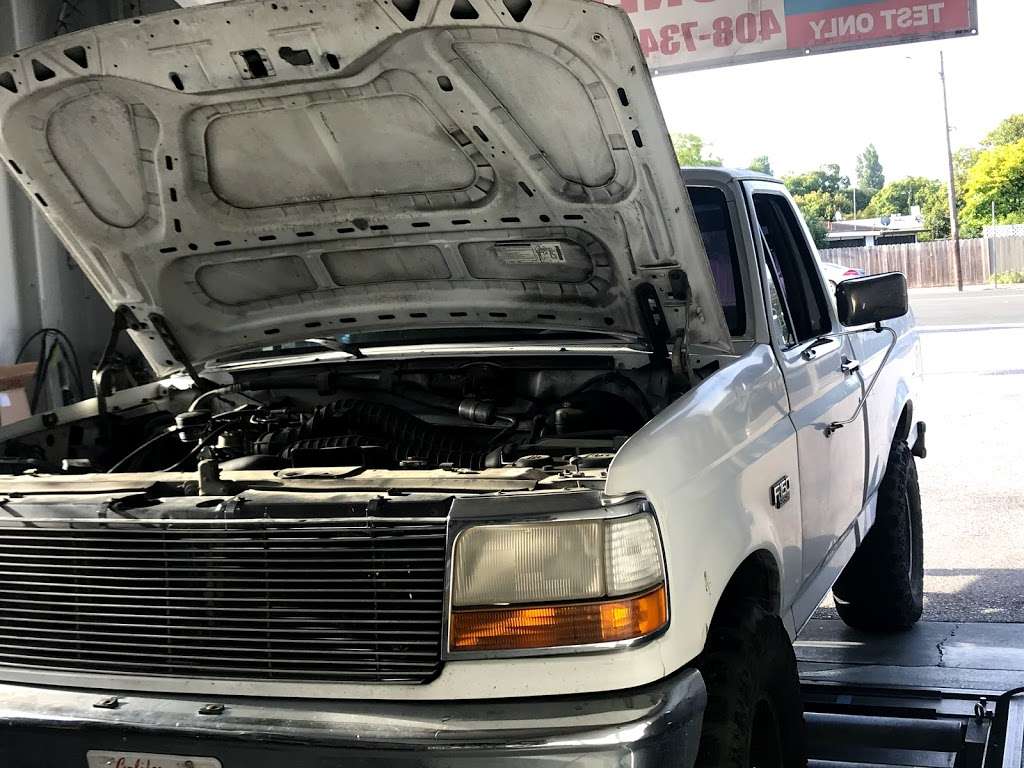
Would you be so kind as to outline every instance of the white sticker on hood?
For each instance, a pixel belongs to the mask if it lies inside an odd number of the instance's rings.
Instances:
[[[559,242],[531,242],[525,243],[502,244],[496,246],[496,251],[499,258],[504,264],[561,264],[567,262]]]

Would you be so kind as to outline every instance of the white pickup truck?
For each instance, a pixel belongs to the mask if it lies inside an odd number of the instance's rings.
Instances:
[[[581,0],[356,0],[334,3],[259,0],[175,11],[70,34],[0,60],[0,162],[31,197],[116,314],[111,342],[95,373],[96,398],[0,428],[7,475],[0,478],[0,737],[7,766],[513,766],[788,766],[802,763],[802,721],[792,639],[831,587],[841,617],[861,629],[908,628],[922,610],[921,511],[913,456],[924,456],[924,427],[916,407],[920,360],[902,275],[847,280],[830,296],[805,226],[781,183],[757,174],[678,168],[630,22],[618,9]],[[120,334],[130,335],[156,375],[152,383],[126,384],[115,353]]]

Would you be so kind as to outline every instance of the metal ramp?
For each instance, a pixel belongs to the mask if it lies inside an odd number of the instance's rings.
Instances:
[[[850,630],[837,621],[816,621],[809,624],[796,643],[806,716],[809,768],[877,768],[891,766],[929,768],[1024,768],[1024,692],[1010,697],[1006,692],[1024,685],[1024,627],[1008,625],[923,624],[908,633],[886,637],[866,635]]]
[[[1024,763],[1024,694],[1013,698],[980,696],[966,692],[906,689],[887,689],[831,684],[804,684],[803,690],[808,742],[809,768],[851,768],[889,766],[929,768],[1021,768]]]

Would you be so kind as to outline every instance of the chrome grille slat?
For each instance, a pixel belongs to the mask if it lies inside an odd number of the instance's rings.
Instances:
[[[389,663],[402,666],[420,663],[412,660],[421,657],[429,659],[433,656],[430,651],[414,650],[391,650],[370,648],[371,643],[366,643],[366,647],[339,647],[332,650],[317,649],[318,664],[329,658],[329,663],[359,663],[351,658],[352,654],[372,654],[380,658],[396,657],[398,660]],[[99,654],[125,655],[140,657],[158,656],[160,651],[166,649],[179,649],[183,645],[150,643],[145,645],[124,641],[112,641],[107,643],[108,649],[90,653]],[[192,655],[192,658],[201,658],[233,660],[259,649],[245,648],[231,648],[239,653],[225,654],[222,647],[191,643],[186,646],[190,652],[209,651],[214,654]],[[40,643],[10,643],[1,641],[22,639],[16,637],[0,636],[0,651],[7,649],[21,650],[29,653],[59,650]],[[264,654],[308,654],[308,649],[276,648],[266,648]],[[48,638],[47,643],[75,643],[75,639]],[[292,659],[284,658],[282,662],[291,664]],[[333,660],[334,655],[343,657]],[[134,650],[120,650],[125,648]]]
[[[133,558],[133,566],[87,565],[79,565],[76,561],[107,560],[103,556],[93,555],[41,555],[17,553],[5,554],[0,549],[0,558],[4,559],[8,567],[29,567],[19,562],[23,559],[31,560],[30,565],[45,562],[46,569],[59,568],[69,568],[73,569],[135,571],[141,569],[159,569],[167,565],[172,565],[179,570],[216,570],[219,566],[200,566],[195,563],[210,561],[222,564],[227,560],[223,557],[211,557],[207,558],[193,557],[186,560],[177,561],[166,558]],[[275,562],[280,566],[270,570],[287,570],[287,564],[300,564],[305,566],[321,563],[336,563],[338,558],[276,558]],[[402,557],[403,563],[425,563],[432,565],[435,559],[430,557],[416,558]],[[363,568],[324,568],[329,572],[350,570],[359,572]],[[382,554],[391,554],[380,550],[374,550],[378,557]],[[139,565],[140,561],[144,563],[153,563],[153,565]],[[351,563],[357,559],[351,558],[346,562]],[[235,568],[239,566],[225,566],[223,568]],[[67,560],[73,560],[77,563],[66,563]],[[372,563],[374,558],[364,558]],[[53,563],[47,562],[54,559],[59,562]]]
[[[141,603],[119,603],[115,604],[101,603],[89,603],[74,601],[47,601],[47,604],[53,606],[57,605],[69,607],[84,606],[103,607],[107,606],[131,609],[150,609],[154,606]],[[353,600],[351,607],[325,608],[317,609],[318,614],[328,612],[343,613],[347,615],[356,612],[378,614],[380,609],[373,607],[366,608],[366,600]],[[253,607],[228,606],[217,605],[216,612],[232,611],[243,613],[252,613]],[[283,606],[270,606],[266,609],[282,612],[309,611],[309,607],[304,605],[299,609]],[[22,598],[0,598],[0,605],[10,602],[34,604],[38,605],[39,601]],[[166,610],[192,611],[197,608],[182,603],[172,606],[168,606]],[[433,615],[433,611],[428,611],[423,606],[432,606],[434,601],[419,601],[420,612]],[[206,610],[209,602],[200,600],[202,604],[201,609]],[[403,604],[412,604],[412,601],[397,600]],[[314,599],[314,604],[322,602]],[[377,599],[376,603],[383,602]],[[407,615],[410,611],[404,611]]]
[[[165,677],[180,677],[191,674],[227,679],[266,679],[267,667],[239,667],[231,669],[234,674],[225,674],[222,666],[191,665],[178,671],[173,670],[160,672],[150,671],[149,664],[117,660],[109,662],[97,661],[89,661],[89,671],[99,671],[116,674],[122,672],[135,675],[142,674]],[[343,674],[344,682],[358,682],[362,683],[379,682],[411,682],[409,670],[393,671],[381,670],[379,671],[348,671]],[[275,679],[294,681],[313,680],[321,680],[325,674],[340,674],[336,672],[326,672],[315,667],[304,669],[293,669],[275,674]],[[47,669],[67,671],[66,660],[57,657],[34,659],[30,666]],[[0,666],[17,667],[26,667],[26,662],[15,657],[13,662],[0,653]],[[62,664],[40,664],[36,661],[47,661],[66,662]],[[133,669],[122,669],[122,667],[133,667]],[[138,668],[145,668],[144,672]]]
[[[139,519],[44,515],[2,521],[0,540],[0,665],[115,674],[325,682],[426,682],[439,672],[448,501],[435,501],[402,500],[394,515],[381,514],[382,506],[362,502],[332,509],[326,504],[261,510],[263,516],[232,517],[220,510],[189,508],[172,517],[165,511],[140,511]],[[397,513],[399,507],[427,515]]]
[[[434,611],[426,609],[410,609],[403,612],[404,616],[424,616],[423,620],[389,618],[388,625],[415,624],[433,620]],[[53,610],[49,608],[43,609],[29,609],[5,604],[11,602],[0,599],[0,604],[4,604],[2,609],[5,618],[13,613],[52,615]],[[321,609],[317,611],[317,615],[324,614],[344,613],[348,616],[360,613],[377,614],[377,608],[365,608],[365,602],[362,608],[343,609]],[[230,611],[237,612],[246,615],[252,612],[250,608],[218,608],[218,618],[223,621],[244,621],[244,618],[236,618],[226,617],[221,614]],[[115,618],[119,615],[115,613],[102,613],[83,611],[75,611],[75,615],[83,620],[87,617],[110,618]],[[172,606],[164,608],[168,612],[174,611],[191,613],[193,609],[187,606]],[[288,618],[265,617],[266,622],[280,622],[293,621]],[[144,607],[130,604],[125,607],[134,609]],[[66,605],[83,606],[88,604],[84,603],[71,603]]]
[[[436,571],[423,569],[412,571],[412,575],[402,576],[397,574],[409,573],[411,569],[386,570],[372,567],[373,572],[378,575],[377,582],[410,582],[436,585]],[[105,581],[126,581],[139,582],[152,581],[175,582],[192,582],[204,578],[199,575],[186,576],[180,575],[169,576],[121,575],[100,575],[86,574],[88,578]],[[21,577],[60,579],[81,579],[83,574],[48,573],[39,571],[24,572],[0,570],[0,578],[7,577],[17,579],[19,583],[37,583],[33,581],[25,581]],[[243,569],[208,569],[217,574],[219,578],[229,581],[233,579],[244,578],[250,575]],[[309,583],[309,577],[294,577],[292,578],[275,578],[275,583],[281,584],[300,583]],[[352,577],[337,576],[333,578],[321,575],[317,579],[317,583],[346,582]],[[343,572],[350,574],[364,572],[371,569],[350,569]],[[319,573],[334,573],[337,571],[324,571]],[[43,584],[53,584],[51,580]]]
[[[391,635],[384,639],[352,638],[347,636],[352,633],[339,633],[340,638],[306,637],[299,639],[292,637],[245,637],[233,633],[221,635],[217,632],[217,639],[234,643],[262,643],[284,645],[301,645],[306,643],[338,645],[342,640],[352,643],[390,647],[394,644],[394,639]],[[35,632],[51,635],[85,635],[104,638],[113,637],[121,638],[125,636],[110,632],[98,632],[90,630],[54,629],[48,628],[36,628]],[[190,627],[196,634],[163,633],[159,637],[187,641],[202,637],[201,631],[211,627]],[[429,638],[418,640],[402,637],[402,646],[419,646],[432,645],[433,641]],[[0,640],[24,640],[24,636],[0,634]],[[140,647],[151,640],[132,640],[132,644]],[[68,638],[53,637],[53,642],[67,642]],[[124,640],[111,640],[112,645],[121,645]],[[128,625],[120,625],[121,629],[126,629]],[[309,632],[305,634],[327,634]],[[156,629],[152,626],[145,629]]]
[[[386,589],[378,588],[345,588],[345,594],[377,594],[383,591],[396,591],[406,593],[434,593],[440,591],[440,585],[435,581],[432,588],[412,587],[398,587]],[[224,599],[254,600],[266,600],[265,594],[284,593],[290,595],[296,588],[292,586],[264,587],[261,595],[256,597],[220,598]],[[42,587],[71,586],[44,582],[24,582],[1,579],[8,591],[16,587],[20,588],[37,586]],[[118,591],[123,590],[139,592],[144,591],[152,591],[153,587],[103,583],[96,586],[104,590]],[[252,593],[252,589],[247,587],[223,586],[223,579],[218,580],[222,583],[215,587],[204,587],[219,593]],[[327,587],[307,587],[302,590],[304,594],[334,594],[337,590]],[[161,586],[159,592],[195,592],[196,588],[180,586]],[[22,592],[37,594],[34,590],[21,589]],[[39,590],[38,594],[56,594]],[[163,595],[159,595],[160,599],[168,599]],[[306,579],[305,583],[309,583],[311,579]],[[377,584],[381,580],[374,579]],[[199,579],[195,581],[209,581]]]
[[[288,594],[282,599],[292,603],[313,604],[355,602],[352,597],[294,597],[290,594],[295,590],[285,590]],[[193,597],[178,595],[135,595],[136,598],[151,600],[185,602],[198,602],[203,605],[209,605],[209,596]],[[229,597],[218,595],[216,600],[238,603],[265,603],[272,602],[264,595],[249,597],[233,596]],[[388,598],[375,598],[374,603],[393,602],[404,604],[412,601],[408,598],[395,596]],[[66,596],[66,592],[48,592],[24,590],[20,594],[51,596]],[[89,596],[97,598],[112,598],[125,597],[122,595],[89,591]],[[381,591],[345,589],[346,596],[354,593],[363,594],[377,594]],[[441,589],[435,590],[418,590],[416,592],[440,595]],[[393,590],[397,592],[407,593],[413,590]],[[222,592],[221,588],[214,588],[209,591]],[[9,585],[3,585],[5,590],[9,590]]]
[[[191,546],[207,544],[229,545],[233,542],[229,535],[236,537],[250,546],[238,548],[255,551],[252,544],[244,540],[252,537],[252,531],[245,536],[241,535],[246,532],[232,531],[224,531],[224,538],[197,538],[173,537],[178,531],[169,531],[170,536],[164,541],[151,538],[120,541],[111,541],[96,537],[55,539],[49,541],[44,537],[33,537],[33,540],[44,542],[46,547],[52,547],[56,543],[80,546],[84,543],[97,542],[108,545],[103,549],[113,549],[112,545],[125,546],[129,544],[148,544],[161,545],[153,548],[161,552],[165,546]],[[292,544],[310,542],[324,544],[323,538],[315,537],[300,538],[282,536],[281,539]],[[352,544],[358,542],[368,544],[372,541],[369,537],[353,537],[345,539],[332,539],[329,543]],[[443,535],[412,534],[409,539],[410,543],[443,539]],[[398,535],[380,538],[385,541],[396,542],[404,540]],[[12,539],[5,539],[0,548],[23,545],[15,545]]]
[[[330,674],[333,667],[336,673],[345,663],[358,668],[351,670],[340,670],[345,674],[350,674],[359,678],[373,678],[379,675],[386,669],[393,675],[425,668],[433,665],[408,663],[402,664],[393,663],[383,664],[369,660],[369,664],[354,660],[350,662],[317,661],[313,663],[296,660],[275,660],[275,666],[293,665],[280,670],[282,677],[286,677],[288,673],[306,669]],[[105,654],[117,658],[106,660],[93,658],[88,660],[91,671],[96,665],[104,664],[117,668],[121,666],[133,667],[132,672],[137,674],[140,667],[147,668],[153,665],[153,661],[129,661],[124,657],[128,654],[118,651]],[[231,659],[223,659],[215,657],[195,657],[189,665],[182,665],[176,668],[179,675],[187,674],[195,669],[220,673],[210,676],[223,677],[222,666],[213,664],[200,664],[196,661],[236,661]],[[260,660],[250,659],[243,661],[249,666],[234,666],[233,670],[265,674],[269,668],[268,664],[261,664]],[[67,661],[65,657],[39,654],[31,657],[41,661],[56,662],[66,668]],[[0,652],[0,658],[20,658],[12,655]],[[175,667],[165,670],[165,674],[174,674]],[[294,666],[300,663],[306,663],[305,667]]]

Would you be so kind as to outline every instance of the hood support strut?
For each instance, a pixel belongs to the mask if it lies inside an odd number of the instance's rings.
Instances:
[[[92,374],[92,378],[97,400],[98,416],[105,416],[107,412],[106,400],[110,393],[110,379],[113,374],[124,369],[124,362],[117,350],[118,342],[126,330],[141,331],[148,329],[146,323],[140,321],[127,305],[119,305],[114,312],[114,318],[108,339],[100,359]],[[213,386],[211,382],[199,376],[192,363],[171,332],[163,316],[155,313],[149,316],[150,325],[164,343],[170,355],[178,362],[193,381],[197,389],[202,392],[207,391]]]

